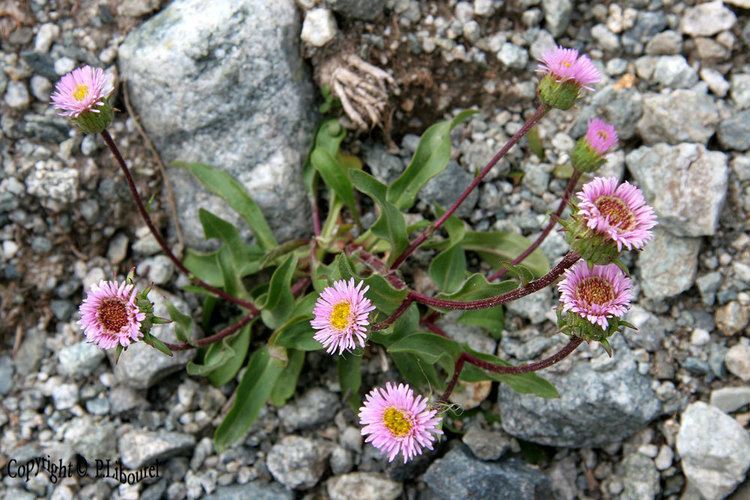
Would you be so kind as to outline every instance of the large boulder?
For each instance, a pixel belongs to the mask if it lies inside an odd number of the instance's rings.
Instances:
[[[176,0],[161,12],[130,33],[119,49],[121,75],[128,83],[133,105],[165,161],[179,160],[208,163],[226,171],[243,184],[260,206],[280,240],[304,233],[308,220],[307,203],[301,176],[301,166],[313,137],[315,118],[313,107],[313,85],[300,56],[298,47],[300,20],[293,0],[215,0],[208,9],[203,0]],[[203,235],[197,211],[202,207],[236,223],[240,220],[218,197],[209,194],[183,170],[169,169],[170,179],[174,186],[177,206],[188,245],[200,245]]]
[[[638,431],[659,415],[661,404],[651,387],[652,381],[649,376],[640,374],[635,358],[620,335],[613,338],[614,354],[612,358],[602,351],[592,359],[585,357],[582,352],[556,370],[547,370],[540,374],[556,386],[560,394],[560,399],[544,399],[532,394],[520,394],[501,384],[498,398],[503,428],[507,433],[521,439],[555,447],[599,447],[618,442]],[[569,370],[563,369],[569,363]]]

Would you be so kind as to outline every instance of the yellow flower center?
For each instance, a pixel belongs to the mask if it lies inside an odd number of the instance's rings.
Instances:
[[[110,332],[119,332],[122,328],[128,324],[128,316],[126,306],[122,301],[116,300],[105,300],[100,306],[98,310],[98,318],[101,324]]]
[[[80,83],[77,84],[72,93],[72,97],[77,101],[83,101],[87,96],[89,92],[89,88],[86,84]]]
[[[567,60],[563,60],[561,64],[566,68],[570,68],[572,66],[572,62]]]
[[[579,299],[581,299],[591,304],[603,304],[612,300],[615,298],[615,292],[611,283],[603,278],[598,276],[594,276],[585,279],[578,284],[576,291]]]
[[[350,302],[342,302],[335,305],[334,306],[330,316],[330,322],[333,327],[339,330],[342,330],[348,326],[350,322],[349,318],[351,310]]]
[[[614,196],[600,196],[594,203],[602,215],[607,216],[610,224],[617,227],[622,231],[632,230],[636,224],[636,220],[635,216],[623,200]]]
[[[390,407],[384,412],[383,419],[384,424],[394,437],[404,437],[409,433],[413,426],[411,422],[403,412],[394,407]]]

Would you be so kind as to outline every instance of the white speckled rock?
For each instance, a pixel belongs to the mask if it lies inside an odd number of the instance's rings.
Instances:
[[[299,55],[299,16],[293,0],[215,0],[207,10],[204,0],[177,0],[129,34],[119,49],[120,70],[124,80],[128,81],[133,105],[165,161],[179,160],[208,163],[225,170],[245,186],[262,209],[277,237],[285,239],[305,233],[308,221],[308,205],[301,177],[301,167],[313,136],[315,121],[312,83]],[[185,171],[169,169],[187,243],[195,246],[203,241],[203,231],[198,219],[198,209],[202,207],[237,224],[240,219],[223,201],[205,191]]]
[[[735,420],[718,409],[702,402],[696,402],[689,405],[681,416],[681,425],[676,441],[676,447],[681,459],[682,469],[690,484],[697,489],[708,500],[724,498],[731,493],[744,478],[750,463],[750,434]]]

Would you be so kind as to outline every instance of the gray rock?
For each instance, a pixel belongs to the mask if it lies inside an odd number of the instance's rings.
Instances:
[[[426,183],[418,195],[420,199],[434,206],[439,206],[446,209],[454,202],[463,191],[473,180],[473,176],[465,170],[455,161],[449,161],[445,170],[435,177]],[[466,217],[470,215],[478,199],[478,193],[475,189],[456,211],[456,216],[461,217]]]
[[[696,70],[691,67],[683,56],[677,55],[672,56],[663,56],[658,58],[654,69],[653,80],[662,86],[678,89],[679,88],[690,88],[698,82],[698,76]]]
[[[364,147],[364,159],[371,171],[374,177],[386,184],[389,184],[397,178],[404,170],[404,165],[399,157],[389,153],[384,146],[377,143]]]
[[[694,236],[713,235],[717,229],[720,214],[726,197],[728,178],[727,156],[723,153],[709,150],[699,144],[681,144],[674,146],[663,144],[657,144],[652,147],[643,146],[629,153],[626,157],[626,163],[647,200],[657,213],[659,226],[678,236]]]
[[[122,233],[118,233],[111,239],[107,253],[107,258],[114,264],[120,264],[126,257],[128,248],[129,240],[126,234]]]
[[[131,469],[136,469],[154,462],[154,461],[164,459],[189,452],[196,444],[194,436],[182,433],[162,431],[152,432],[141,429],[135,429],[127,432],[119,438],[119,453],[124,466]]]
[[[64,435],[64,442],[69,445],[74,452],[80,454],[91,464],[97,459],[115,459],[117,455],[117,436],[115,424],[108,419],[100,420],[86,416],[72,419],[67,425]]]
[[[403,483],[394,481],[379,473],[367,472],[354,472],[347,474],[333,477],[327,481],[326,485],[328,494],[332,500],[348,500],[354,498],[358,499],[379,500],[394,500],[401,497],[403,492]]]
[[[661,32],[667,27],[668,19],[663,10],[648,11],[644,10],[638,10],[634,26],[623,35],[623,43],[627,39],[642,42],[646,42],[652,37]]]
[[[680,429],[676,439],[676,448],[681,458],[682,469],[689,483],[698,490],[708,500],[723,498],[733,491],[745,477],[745,473],[750,466],[750,434],[735,420],[718,409],[702,402],[694,402],[682,413]]]
[[[144,407],[148,404],[144,397],[142,396],[141,391],[136,391],[131,388],[126,386],[119,385],[111,389],[109,393],[110,412],[114,415],[118,415]]]
[[[728,58],[731,53],[729,49],[723,45],[710,38],[705,38],[699,37],[694,40],[695,45],[698,58],[700,58],[703,63],[714,61],[722,61]]]
[[[710,404],[718,408],[725,413],[730,413],[738,410],[745,406],[750,405],[750,386],[742,386],[738,387],[725,387],[713,390],[710,396]]]
[[[725,364],[729,372],[735,375],[745,382],[750,381],[750,346],[743,344],[735,344],[726,352],[725,359]]]
[[[743,109],[749,107],[750,107],[750,74],[744,73],[731,75],[731,96],[737,108]]]
[[[506,453],[511,447],[511,441],[505,434],[497,432],[487,431],[477,427],[472,427],[462,436],[462,441],[471,451],[474,456],[479,459],[493,461],[498,459]]]
[[[618,442],[636,432],[660,414],[661,406],[652,389],[650,377],[639,373],[637,364],[621,336],[613,337],[614,355],[611,359],[604,352],[592,361],[576,356],[568,372],[548,371],[543,376],[556,386],[561,396],[557,399],[544,399],[534,395],[517,393],[501,384],[498,399],[504,430],[515,437],[545,445],[560,447],[598,447]]]
[[[265,483],[255,481],[244,484],[221,487],[217,488],[214,493],[205,497],[206,500],[243,500],[247,499],[260,500],[292,500],[294,497],[293,493],[276,483]]]
[[[624,318],[639,330],[636,332],[629,332],[625,337],[629,345],[636,347],[641,347],[651,352],[654,352],[660,349],[666,333],[666,329],[657,316],[638,305],[634,304]]]
[[[70,409],[77,404],[79,397],[79,389],[77,385],[71,383],[69,384],[60,384],[55,386],[52,390],[51,395],[55,409],[60,410],[65,410]]]
[[[497,55],[498,60],[508,67],[515,69],[521,69],[525,68],[528,61],[528,52],[523,48],[508,42],[506,42],[501,48]]]
[[[47,334],[37,328],[27,330],[20,348],[13,359],[13,364],[16,368],[16,372],[22,375],[28,375],[37,371],[46,350],[45,342]]]
[[[622,465],[623,470],[622,481],[624,484],[624,489],[620,498],[623,500],[635,500],[652,499],[656,497],[660,490],[659,474],[652,460],[646,456],[636,452],[629,455],[623,460]]]
[[[530,327],[519,330],[504,332],[500,342],[500,348],[507,354],[519,360],[529,360],[537,358],[554,344],[554,339],[541,335],[537,327]]]
[[[507,307],[510,312],[523,317],[529,320],[534,324],[540,324],[546,320],[545,315],[552,310],[552,293],[549,287],[537,292],[526,296],[520,299],[507,303]]]
[[[736,23],[736,16],[732,11],[724,6],[722,0],[715,0],[715,1],[703,3],[687,9],[683,15],[680,24],[680,32],[693,36],[712,36],[724,30],[730,29]]]
[[[104,352],[95,345],[84,341],[79,342],[79,343],[67,346],[60,350],[58,354],[59,362],[59,372],[66,375],[84,376],[93,371],[101,362],[105,356]]]
[[[385,3],[384,0],[326,0],[326,4],[337,13],[345,17],[369,21],[376,19],[382,15]]]
[[[336,21],[331,11],[325,8],[315,8],[306,13],[302,28],[301,37],[302,41],[314,47],[322,47],[335,38],[337,30]]]
[[[297,489],[304,490],[312,488],[320,479],[325,471],[327,454],[320,445],[311,439],[293,435],[288,435],[272,447],[267,457],[267,466],[273,477],[289,489]]]
[[[674,453],[671,447],[665,444],[661,446],[657,455],[654,459],[654,463],[656,467],[659,471],[667,470],[672,465],[674,458]]]
[[[10,357],[4,355],[0,357],[0,396],[3,396],[9,393],[12,387],[13,383],[13,374],[14,372],[13,363]]]
[[[457,321],[461,313],[457,311],[451,311],[437,321],[437,325],[441,327],[448,335],[452,339],[460,343],[465,343],[474,350],[491,354],[495,352],[497,342],[492,338],[482,329],[478,327],[460,324]]]
[[[550,498],[552,493],[549,479],[539,471],[530,467],[518,459],[509,459],[496,463],[489,463],[474,459],[464,448],[460,447],[450,451],[444,456],[431,464],[423,478],[434,497],[443,499],[470,498],[491,498],[501,500],[507,500],[520,498],[538,500]]]
[[[298,47],[299,21],[294,0],[220,0],[212,3],[208,15],[203,0],[177,0],[131,32],[119,48],[120,72],[129,83],[134,107],[165,161],[179,160],[205,162],[223,169],[244,185],[262,209],[277,237],[283,240],[306,232],[308,219],[308,205],[301,177],[301,166],[312,138],[315,124],[313,112],[313,88],[300,57]],[[239,217],[222,201],[205,190],[184,171],[174,168],[170,174],[187,244],[196,245],[203,243],[203,232],[198,220],[198,208],[204,208],[240,226]]]
[[[117,13],[122,16],[135,17],[140,17],[153,11],[159,8],[161,1],[159,0],[122,0],[117,6]]]
[[[720,272],[714,271],[698,277],[695,281],[701,295],[703,303],[706,305],[712,305],[715,300],[715,295],[719,288],[722,282],[722,276]]]
[[[714,100],[707,94],[691,90],[682,89],[674,91],[669,94],[646,94],[643,99],[643,114],[637,125],[638,132],[646,144],[652,144],[663,142],[674,144],[685,142],[692,142],[705,144],[714,133],[719,122],[719,114]]]
[[[149,387],[166,376],[182,369],[195,355],[195,349],[174,352],[171,357],[166,355],[142,342],[138,342],[132,345],[121,354],[119,361],[115,366],[114,373],[119,382],[135,388],[144,389]],[[186,315],[191,311],[185,302],[175,296],[165,297],[166,293],[153,288],[148,297],[154,304],[154,313],[161,317],[169,317],[167,309],[167,300]],[[174,323],[162,325],[155,325],[150,332],[164,342],[178,343],[174,331]],[[197,327],[195,327],[193,338],[197,338]]]
[[[30,96],[26,84],[22,81],[15,81],[11,80],[7,85],[6,92],[4,99],[5,103],[10,107],[16,109],[24,109],[28,107],[30,102]]]
[[[636,126],[643,113],[643,100],[640,93],[634,89],[621,89],[608,85],[594,94],[590,105],[583,107],[577,118],[571,133],[577,137],[585,134],[589,121],[597,115],[615,126],[619,137],[624,140],[632,138],[636,133]]]
[[[331,471],[334,475],[344,474],[350,472],[354,466],[352,454],[350,451],[339,445],[335,445],[332,450],[329,460]]]
[[[174,266],[169,258],[164,255],[158,255],[142,260],[138,263],[137,270],[137,275],[147,277],[148,281],[158,286],[162,286],[168,283],[174,272]]]
[[[705,67],[700,70],[700,78],[707,84],[710,91],[719,97],[724,97],[729,89],[730,85],[721,73],[714,69]]]
[[[725,148],[743,151],[750,149],[750,110],[746,110],[734,114],[720,123],[718,129],[718,137],[719,141]]]
[[[680,53],[682,49],[682,36],[678,33],[672,30],[668,30],[657,34],[650,38],[646,46],[646,54],[651,55],[675,55]]]
[[[522,182],[524,186],[531,192],[540,196],[547,192],[550,176],[548,172],[547,172],[539,165],[529,164],[525,171]]]
[[[613,52],[619,48],[620,44],[619,37],[608,29],[604,24],[597,24],[591,28],[591,36],[600,47],[606,51]]]
[[[542,0],[542,7],[544,12],[547,29],[554,37],[560,37],[565,31],[569,23],[572,10],[572,2],[569,0]]]
[[[292,431],[311,428],[327,422],[331,421],[337,412],[339,405],[339,400],[336,395],[321,388],[312,388],[299,397],[293,402],[279,408],[278,415],[287,431],[292,432]]]
[[[646,296],[656,300],[660,300],[677,295],[690,288],[694,282],[698,263],[698,256],[701,242],[700,238],[683,238],[674,236],[656,226],[654,233],[654,237],[645,247],[638,257],[638,262],[640,269],[640,278],[642,289]]]

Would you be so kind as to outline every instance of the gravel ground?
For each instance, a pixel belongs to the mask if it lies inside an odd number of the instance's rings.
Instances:
[[[601,4],[564,0],[470,1],[390,0],[216,0],[207,11],[198,0],[100,0],[0,1],[0,154],[0,311],[3,342],[0,351],[0,490],[6,498],[295,498],[682,498],[750,498],[750,327],[750,1],[730,0],[704,3],[656,0]],[[252,190],[279,234],[288,237],[307,231],[300,168],[316,123],[316,86],[333,82],[329,65],[356,56],[392,74],[374,132],[355,135],[346,144],[380,180],[390,180],[408,163],[421,131],[432,122],[473,105],[482,110],[454,133],[452,164],[422,191],[411,218],[432,217],[435,204],[448,205],[533,107],[535,59],[555,42],[587,52],[605,75],[603,83],[571,112],[551,111],[538,128],[547,152],[541,161],[523,143],[496,167],[466,204],[463,215],[477,230],[512,230],[534,238],[564,190],[567,154],[593,114],[615,123],[623,142],[602,170],[638,184],[659,214],[660,226],[644,253],[625,257],[636,280],[638,300],[626,319],[640,328],[616,340],[614,359],[588,347],[546,373],[563,395],[552,402],[519,395],[502,387],[482,392],[437,451],[407,465],[386,463],[360,436],[354,413],[343,403],[336,375],[324,354],[311,353],[295,399],[284,408],[267,407],[242,444],[217,454],[210,439],[236,383],[218,389],[183,372],[191,353],[168,359],[150,350],[130,349],[116,367],[104,353],[83,342],[76,309],[87,286],[137,266],[139,275],[154,283],[157,309],[165,307],[164,295],[186,312],[200,309],[194,296],[180,292],[183,282],[131,208],[125,184],[100,140],[76,133],[48,107],[50,89],[59,76],[84,63],[99,66],[130,85],[129,100],[163,160],[201,160],[221,165]],[[565,342],[553,327],[555,295],[549,290],[509,306],[504,337],[499,342],[445,319],[444,329],[475,347],[519,362],[539,358]],[[117,458],[129,469],[160,462],[160,476],[131,486],[83,475],[52,482],[46,473],[27,480],[7,474],[7,465],[43,455],[66,461],[75,456]],[[134,123],[123,111],[111,127],[147,199],[154,193],[153,212],[177,242],[158,162]],[[204,205],[221,214],[230,213],[178,173],[168,170],[186,244],[196,244],[201,231],[191,207]],[[397,376],[374,357],[363,364],[367,386]],[[542,247],[552,261],[568,250],[563,237],[553,232]],[[427,251],[416,256],[408,272],[418,287],[429,288],[418,265],[432,258]],[[126,109],[122,86],[115,106]]]

